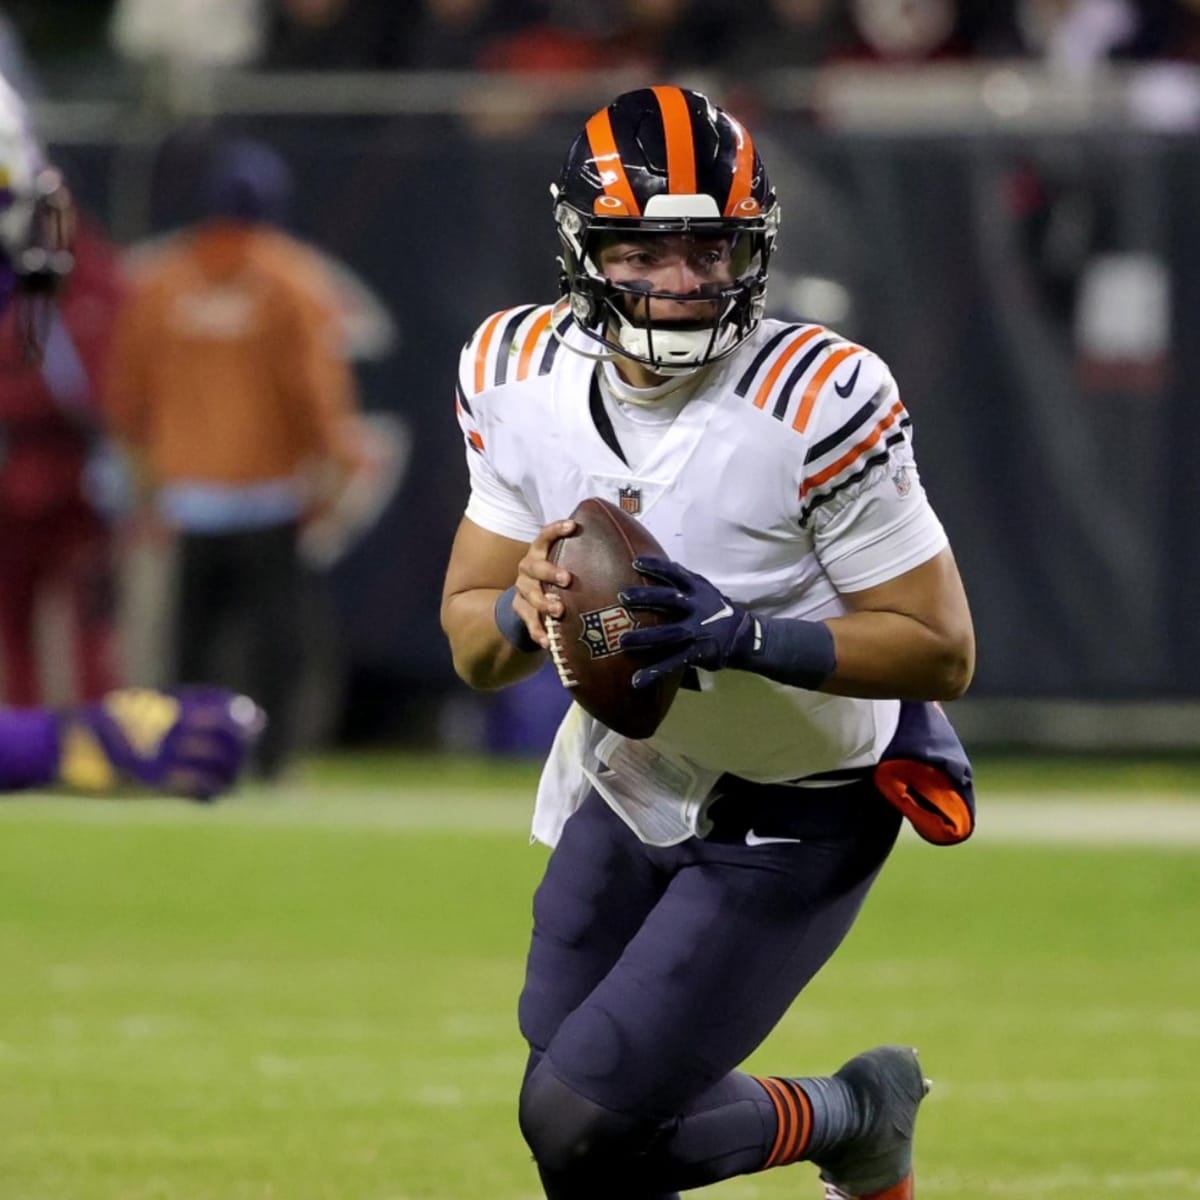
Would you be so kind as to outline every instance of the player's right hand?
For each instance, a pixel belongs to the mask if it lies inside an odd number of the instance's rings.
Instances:
[[[544,590],[544,583],[564,588],[572,582],[570,573],[552,562],[549,556],[552,545],[561,538],[569,536],[576,530],[576,521],[566,519],[549,523],[543,527],[519,562],[516,583],[517,594],[512,607],[525,623],[531,637],[543,649],[549,649],[549,639],[543,623],[543,616],[561,617],[564,610],[561,598]]]

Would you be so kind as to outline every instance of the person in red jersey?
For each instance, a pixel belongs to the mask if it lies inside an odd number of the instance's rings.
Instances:
[[[86,435],[78,435],[69,415],[72,401],[84,402],[89,388],[90,334],[100,337],[107,314],[72,309],[70,278],[77,268],[83,275],[74,299],[106,306],[112,277],[106,249],[85,231],[81,238],[74,203],[60,173],[48,162],[30,127],[20,97],[0,78],[0,337],[0,390],[7,388],[0,411],[10,432],[7,464],[0,464],[0,496],[10,519],[15,512],[34,521],[62,505],[79,504],[70,517],[47,523],[41,552],[49,563],[57,551],[68,557],[95,535],[77,490]],[[35,788],[65,788],[105,796],[148,792],[208,801],[234,786],[266,718],[253,700],[222,688],[110,689],[103,667],[85,682],[97,695],[59,708],[29,704],[0,710],[0,794]],[[6,622],[16,621],[12,590],[40,580],[39,546],[18,549],[11,541],[13,527],[0,516],[0,567],[5,595],[0,607]],[[17,686],[31,693],[32,687],[17,653]],[[41,430],[27,445],[25,425]],[[28,559],[28,577],[13,568]]]

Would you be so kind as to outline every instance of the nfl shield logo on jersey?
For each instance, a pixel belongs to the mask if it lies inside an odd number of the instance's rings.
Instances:
[[[642,493],[640,488],[629,486],[619,487],[619,506],[623,511],[632,515],[639,515],[642,509]]]

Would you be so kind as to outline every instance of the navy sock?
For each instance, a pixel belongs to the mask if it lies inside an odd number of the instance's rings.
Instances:
[[[804,1093],[811,1107],[811,1131],[803,1157],[809,1160],[817,1159],[831,1149],[861,1134],[865,1116],[856,1093],[845,1081],[836,1077],[795,1078],[785,1081]]]
[[[755,1080],[769,1095],[773,1107],[774,1134],[760,1169],[766,1169],[815,1158],[861,1132],[863,1117],[860,1105],[853,1091],[842,1079],[835,1077],[815,1077],[793,1078],[769,1077]]]

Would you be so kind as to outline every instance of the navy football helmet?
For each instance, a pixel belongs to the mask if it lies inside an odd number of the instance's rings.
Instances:
[[[570,148],[558,182],[552,186],[554,216],[562,248],[561,285],[575,324],[602,348],[597,357],[620,355],[642,363],[661,375],[682,375],[727,356],[752,333],[763,317],[769,263],[779,221],[779,205],[749,131],[701,93],[669,85],[627,92],[593,115]],[[697,299],[606,279],[597,262],[605,237],[679,233],[730,239],[734,280],[704,294],[717,302],[715,317],[699,324],[637,322],[629,317],[634,305],[620,297],[636,296],[649,312],[648,298],[691,300]]]

